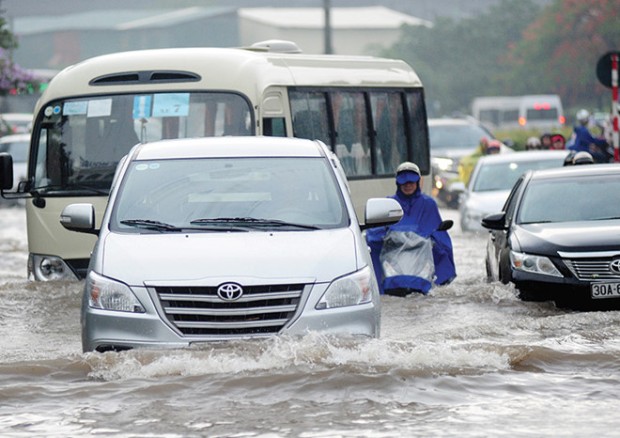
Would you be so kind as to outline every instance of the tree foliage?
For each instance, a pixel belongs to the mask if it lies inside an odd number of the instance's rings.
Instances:
[[[559,94],[567,106],[597,106],[610,94],[596,79],[596,64],[599,58],[608,51],[620,49],[620,5],[618,0],[555,0],[544,9],[529,0],[504,0],[484,14],[462,20],[438,19],[432,28],[410,26],[403,29],[400,41],[383,54],[403,59],[415,68],[425,85],[430,113],[443,114],[458,111],[469,113],[469,104],[474,97],[489,95],[511,95],[545,93]]]
[[[616,0],[557,0],[543,11],[539,18],[524,30],[523,37],[508,54],[507,63],[512,67],[509,74],[504,79],[505,86],[519,82],[518,92],[551,92],[560,95],[567,106],[598,106],[602,99],[610,95],[609,91],[600,84],[596,76],[596,64],[600,57],[611,50],[620,50],[620,3]]]
[[[524,28],[535,19],[539,12],[539,7],[530,0],[507,0],[489,9],[487,13],[458,21],[442,18],[438,19],[432,28],[416,26],[410,26],[403,29],[401,40],[385,54],[403,59],[414,67],[423,81],[431,111],[440,105],[436,110],[442,113],[461,111],[469,112],[469,105],[473,97],[483,95],[504,94],[501,77],[509,72],[510,66],[501,62],[511,48],[519,42]]]
[[[17,41],[15,37],[8,27],[5,19],[0,16],[0,95],[5,95],[8,93],[19,93],[28,91],[39,86],[40,80],[32,73],[22,68],[13,62],[10,55],[12,49],[17,48]]]

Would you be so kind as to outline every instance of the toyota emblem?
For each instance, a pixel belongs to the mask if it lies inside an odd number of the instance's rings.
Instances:
[[[217,293],[220,298],[225,301],[234,301],[240,298],[243,294],[243,290],[240,284],[234,283],[224,283],[217,288]]]
[[[620,259],[615,259],[610,263],[609,267],[611,271],[615,273],[620,274]]]

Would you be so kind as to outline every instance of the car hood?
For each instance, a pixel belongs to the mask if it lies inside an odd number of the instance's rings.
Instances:
[[[117,279],[133,286],[139,286],[155,282],[191,282],[203,285],[216,285],[226,281],[243,281],[247,284],[264,282],[267,278],[276,282],[288,279],[309,282],[327,282],[358,269],[359,251],[353,233],[350,229],[298,232],[234,232],[212,233],[121,234],[113,233],[108,234],[99,250],[103,256],[104,261],[100,267],[103,275]]]
[[[554,256],[559,252],[617,251],[620,247],[620,220],[606,220],[600,221],[571,222],[548,224],[532,224],[516,226],[514,236],[519,246],[513,245],[514,250]]]
[[[497,191],[473,192],[468,192],[464,205],[464,209],[478,212],[484,215],[501,212],[503,206],[510,193],[510,190],[501,190]]]

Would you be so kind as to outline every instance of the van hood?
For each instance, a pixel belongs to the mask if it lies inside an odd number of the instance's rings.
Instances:
[[[142,286],[146,284],[173,282],[206,286],[218,285],[226,281],[236,281],[248,284],[264,283],[267,279],[272,283],[291,281],[316,282],[328,282],[339,276],[353,272],[360,268],[360,251],[353,233],[349,228],[344,229],[297,232],[244,232],[157,234],[108,234],[100,248],[104,260],[101,269],[103,275],[122,281],[132,286]]]

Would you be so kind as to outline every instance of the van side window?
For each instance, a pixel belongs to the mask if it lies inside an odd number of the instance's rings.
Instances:
[[[313,140],[317,139],[323,141],[327,146],[331,144],[330,137],[326,97],[324,92],[302,91],[292,91],[291,89],[289,98],[290,100],[291,112],[294,137],[309,139]]]
[[[336,91],[330,93],[336,140],[334,150],[342,164],[348,176],[367,176],[372,174],[371,164],[370,139],[368,135],[368,121],[364,93],[360,92]]]

